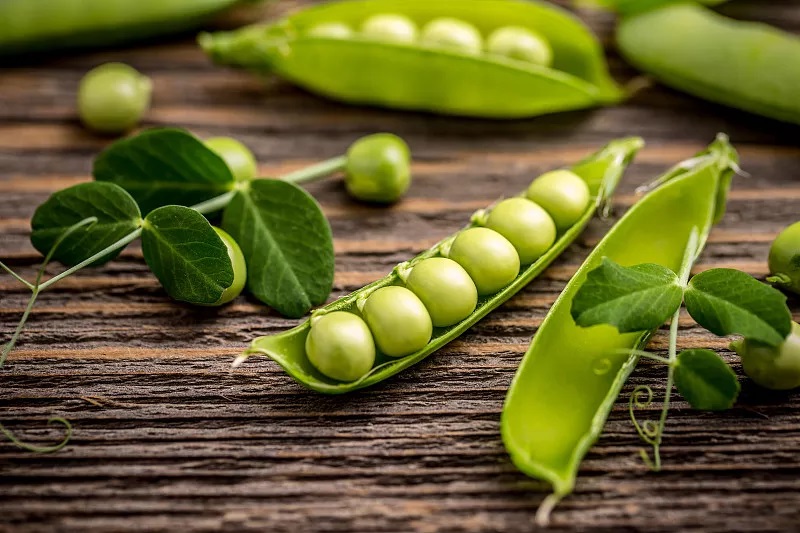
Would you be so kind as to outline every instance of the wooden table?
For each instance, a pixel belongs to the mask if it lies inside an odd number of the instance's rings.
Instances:
[[[249,297],[219,309],[195,309],[170,301],[147,269],[136,245],[106,267],[83,271],[43,294],[16,350],[0,373],[0,420],[10,428],[40,445],[57,440],[61,434],[44,423],[51,414],[67,417],[75,426],[72,441],[59,453],[37,456],[0,441],[0,528],[4,531],[179,531],[198,530],[418,532],[531,531],[533,514],[547,488],[511,466],[500,440],[498,423],[505,393],[521,357],[552,301],[610,223],[597,222],[538,280],[435,356],[377,387],[343,397],[326,397],[303,389],[266,358],[254,358],[234,372],[229,364],[253,337],[294,325]],[[730,134],[751,177],[736,179],[725,219],[714,232],[697,269],[726,265],[763,278],[768,245],[780,228],[800,218],[800,154],[798,128],[715,106],[657,86],[618,107],[510,122],[470,120],[351,107],[327,102],[275,79],[263,83],[247,74],[212,67],[187,36],[164,43],[60,58],[0,71],[0,257],[31,279],[41,258],[28,242],[30,215],[51,192],[88,179],[93,156],[110,141],[87,134],[77,123],[73,100],[79,78],[92,66],[110,59],[128,62],[154,78],[156,95],[145,126],[182,125],[201,136],[233,135],[254,149],[265,175],[275,175],[341,153],[356,137],[384,129],[407,138],[415,157],[413,188],[401,204],[385,210],[348,201],[339,178],[309,186],[332,222],[337,257],[334,299],[386,273],[395,265],[460,227],[474,209],[521,189],[539,172],[573,162],[615,137],[638,134],[649,142],[621,184],[618,212],[631,203],[634,189],[705,146],[719,130]],[[661,474],[648,474],[637,455],[640,444],[626,412],[631,387],[650,383],[659,399],[664,391],[665,367],[642,362],[620,398],[601,438],[583,462],[577,489],[553,514],[553,528],[622,531],[783,531],[800,529],[800,404],[795,394],[767,394],[742,377],[742,396],[735,410],[719,414],[698,413],[679,400],[668,421]],[[800,2],[741,0],[724,8],[733,17],[756,17],[800,33]],[[18,319],[29,293],[7,276],[0,277],[0,333],[7,338]],[[741,375],[740,365],[726,344],[687,321],[681,329],[680,346],[716,348]],[[611,41],[612,18],[587,12],[586,17],[607,43]],[[635,74],[612,55],[613,73],[624,81]],[[666,331],[653,339],[652,350],[664,351]],[[268,8],[273,15],[295,6],[295,1]],[[789,300],[798,319],[800,301]]]

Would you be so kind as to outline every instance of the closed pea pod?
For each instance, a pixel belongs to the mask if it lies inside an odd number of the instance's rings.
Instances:
[[[573,171],[588,183],[594,201],[586,209],[583,216],[573,227],[561,234],[549,250],[532,264],[523,269],[509,285],[494,294],[478,297],[475,309],[461,320],[450,325],[435,328],[428,343],[419,350],[399,358],[390,357],[379,351],[376,355],[375,365],[370,372],[356,380],[346,383],[331,379],[322,374],[310,363],[304,345],[311,325],[307,321],[288,331],[255,339],[248,350],[233,363],[237,366],[253,354],[267,355],[283,367],[285,371],[303,385],[322,393],[340,394],[370,386],[380,382],[422,360],[460,335],[472,325],[504,302],[538,275],[577,237],[594,214],[595,208],[604,204],[604,200],[612,193],[622,173],[643,142],[638,137],[614,141],[601,150],[572,167]],[[345,311],[359,314],[359,306],[365,309],[371,295],[386,287],[396,288],[404,282],[425,303],[426,293],[436,281],[427,275],[424,283],[413,282],[414,269],[433,258],[440,259],[442,253],[465,229],[397,267],[391,274],[320,309],[318,313]],[[464,298],[458,306],[432,305],[428,309],[430,314],[439,318],[445,323],[464,313],[469,304],[469,298]],[[445,298],[448,293],[443,286],[440,292],[432,291],[428,296]],[[452,287],[469,287],[463,279]],[[473,222],[467,228],[476,228],[478,222]]]
[[[551,507],[561,498],[572,491],[580,461],[597,438],[623,384],[636,364],[638,357],[633,350],[644,345],[651,332],[620,334],[613,326],[578,327],[570,315],[572,299],[590,271],[600,264],[605,256],[622,265],[656,263],[676,271],[688,269],[705,242],[711,228],[723,214],[726,195],[737,154],[722,135],[707,151],[675,168],[659,181],[663,184],[635,204],[599,243],[562,292],[538,330],[511,384],[502,413],[501,427],[504,444],[515,465],[528,475],[544,479],[553,485],[554,493],[540,508],[539,521],[545,523]]]
[[[567,11],[541,1],[499,0],[488,2],[480,0],[350,0],[324,4],[301,11],[273,24],[249,27],[234,31],[200,35],[199,42],[212,59],[219,63],[246,68],[259,73],[272,72],[318,94],[345,102],[489,118],[518,118],[619,102],[625,96],[609,76],[601,48],[597,40],[580,21]],[[496,53],[480,53],[480,40],[496,30],[514,25],[537,35],[553,50],[550,66],[522,61],[511,61]],[[357,29],[373,17],[392,14],[405,17],[424,30],[417,42],[398,42],[357,34],[348,39],[321,38],[309,32],[319,24],[337,22]],[[448,40],[463,43],[455,49],[441,44]],[[442,18],[451,19],[447,26],[441,23]]]
[[[74,47],[106,46],[162,34],[178,32],[200,25],[215,14],[235,4],[238,0],[67,0],[23,0],[0,2],[0,56],[11,56],[16,54]]]
[[[738,21],[719,15],[707,8],[691,3],[680,3],[642,12],[624,13],[617,31],[617,41],[621,52],[629,62],[668,85],[708,100],[788,122],[800,123],[800,100],[796,97],[800,81],[800,38],[764,24]]]

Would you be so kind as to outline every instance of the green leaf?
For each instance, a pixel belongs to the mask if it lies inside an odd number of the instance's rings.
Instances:
[[[775,346],[781,344],[791,330],[791,314],[786,304],[786,296],[779,291],[738,270],[718,268],[706,271],[693,277],[689,283],[685,295],[686,309],[696,322],[713,333],[720,336],[735,334],[742,335],[746,338]]]
[[[222,158],[203,144],[200,140],[185,130],[170,128],[149,129],[137,135],[117,141],[99,154],[94,163],[93,174],[96,180],[116,183],[130,193],[145,214],[163,205],[180,205],[191,206],[218,196],[233,189],[235,180],[230,170]]]
[[[95,224],[81,228],[73,232],[59,245],[54,254],[55,259],[69,266],[75,265],[101,251],[137,229],[141,223],[141,215],[137,204],[125,190],[113,184],[90,182],[76,185],[55,193],[46,201],[38,207],[31,221],[32,231],[30,239],[34,247],[43,254],[47,254],[55,242],[68,228],[86,218],[94,216],[98,219]],[[103,264],[120,254],[121,248],[94,262],[93,265]]]
[[[680,393],[690,404],[694,409],[718,411],[731,408],[737,399],[740,389],[740,385],[733,370],[713,351],[704,349],[684,350],[678,354],[674,375],[676,384]]]
[[[145,260],[168,294],[174,299],[200,305],[210,305],[218,301],[225,289],[233,283],[234,271],[226,245],[203,215],[189,208],[180,206],[165,206],[154,210],[145,217],[142,238],[142,249]]]
[[[680,305],[683,292],[675,273],[668,268],[655,264],[642,264],[629,267],[624,267],[607,258],[603,258],[602,264],[588,273],[585,281],[576,294],[572,302],[571,315],[579,326],[586,327],[601,324],[609,324],[617,327],[619,333],[625,333],[650,330],[660,327],[675,311]]]
[[[301,188],[283,181],[265,179],[251,182],[248,190],[239,191],[224,211],[223,227],[240,245],[246,260],[248,275],[248,288],[257,298],[287,317],[300,317],[312,307],[324,303],[332,289],[334,270],[333,240],[330,227],[319,206],[313,198]]]

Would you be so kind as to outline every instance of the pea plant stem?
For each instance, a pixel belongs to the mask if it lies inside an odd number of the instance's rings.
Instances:
[[[661,471],[660,446],[662,442],[674,381],[675,364],[677,360],[677,340],[680,312],[680,305],[672,317],[670,325],[668,361],[668,376],[663,404],[653,444],[654,458],[653,471]],[[693,263],[696,258],[699,241],[699,229],[694,228],[687,243],[679,274],[679,283],[685,289],[687,285]]]
[[[284,175],[280,179],[294,184],[298,184],[313,181],[344,169],[347,162],[347,156],[344,155],[335,157],[311,166]]]

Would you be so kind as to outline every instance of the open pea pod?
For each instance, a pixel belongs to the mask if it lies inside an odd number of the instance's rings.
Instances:
[[[299,12],[273,24],[247,27],[236,31],[200,35],[199,41],[204,50],[218,63],[244,67],[259,72],[273,72],[313,92],[345,102],[486,118],[519,118],[615,103],[624,98],[624,93],[609,76],[602,49],[596,38],[580,20],[565,10],[544,2],[512,0],[401,0],[350,0],[319,5]],[[356,30],[369,17],[378,14],[399,14],[408,17],[419,27],[436,18],[455,18],[473,25],[485,36],[501,26],[523,26],[547,39],[553,52],[553,66],[547,67],[483,53],[464,53],[418,43],[395,43],[368,38],[357,33],[344,37],[317,37],[308,31],[321,23],[342,23]]]
[[[738,156],[725,136],[721,135],[706,151],[678,165],[658,180],[659,186],[635,204],[599,243],[562,292],[538,330],[512,382],[503,408],[501,427],[503,441],[515,465],[526,474],[546,480],[553,485],[554,494],[541,508],[545,516],[553,504],[573,489],[580,461],[597,438],[624,383],[639,359],[632,350],[644,347],[652,331],[621,334],[614,326],[605,325],[583,328],[576,325],[570,313],[573,298],[590,272],[608,258],[624,266],[651,263],[662,265],[676,272],[681,268],[689,241],[694,241],[696,254],[687,258],[690,265],[702,248],[712,227],[723,216],[728,189]]]
[[[550,249],[536,261],[522,270],[514,281],[496,294],[479,298],[477,306],[473,313],[462,321],[445,328],[434,328],[432,339],[423,349],[400,359],[387,357],[379,352],[373,369],[359,380],[351,382],[341,382],[325,377],[314,368],[306,354],[305,343],[310,327],[309,320],[286,332],[257,338],[235,364],[240,363],[250,355],[259,354],[270,356],[301,384],[322,393],[339,394],[371,386],[392,376],[420,361],[460,335],[476,322],[507,300],[537,276],[579,235],[590,220],[598,207],[603,207],[605,201],[613,191],[626,167],[644,142],[639,138],[626,138],[611,142],[604,148],[571,168],[573,172],[582,178],[588,185],[594,202],[590,204],[577,222],[560,234]],[[320,309],[317,313],[346,310],[358,314],[357,302],[360,297],[378,288],[390,285],[402,285],[397,267],[391,274]],[[455,237],[451,236],[400,266],[409,268],[421,260],[439,255],[442,248]],[[473,227],[474,222],[465,228]]]

